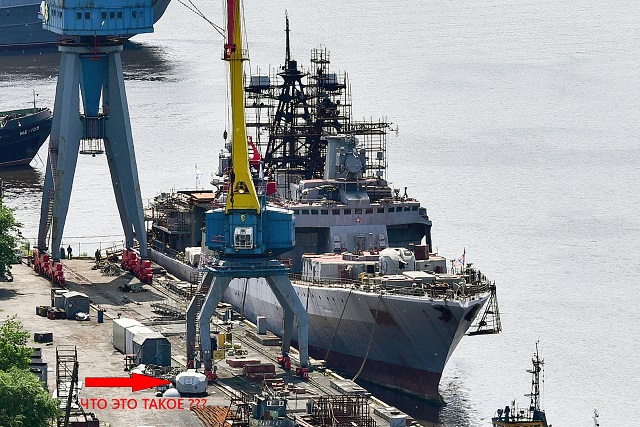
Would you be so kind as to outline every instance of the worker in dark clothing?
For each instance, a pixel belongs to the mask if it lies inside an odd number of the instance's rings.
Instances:
[[[95,256],[96,264],[99,264],[101,259],[101,256],[100,249],[97,249],[95,253]]]
[[[70,244],[67,248],[67,251],[68,259],[71,259],[72,257],[72,248]]]

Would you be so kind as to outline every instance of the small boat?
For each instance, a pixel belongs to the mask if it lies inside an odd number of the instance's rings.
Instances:
[[[28,165],[31,161],[50,134],[52,123],[52,111],[48,108],[34,108],[15,110],[0,112],[0,168],[24,165]]]
[[[538,343],[536,343],[536,350],[532,360],[533,368],[526,371],[532,374],[532,386],[531,393],[524,396],[530,397],[530,406],[526,409],[518,408],[514,401],[503,409],[497,409],[496,416],[492,418],[492,427],[550,427],[547,421],[545,412],[540,409],[540,373],[543,369],[544,361],[539,358],[538,347]]]

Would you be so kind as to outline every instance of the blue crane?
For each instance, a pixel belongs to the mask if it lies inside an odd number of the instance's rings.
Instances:
[[[263,176],[254,177],[249,164],[244,105],[243,62],[246,58],[246,52],[242,48],[241,8],[239,0],[227,0],[227,41],[224,47],[224,59],[229,62],[232,118],[231,167],[229,173],[229,186],[225,207],[209,211],[206,215],[206,244],[208,248],[218,253],[221,261],[217,265],[205,267],[205,274],[198,293],[193,298],[187,310],[187,353],[188,363],[191,367],[197,357],[204,363],[205,372],[211,375],[212,355],[210,332],[210,319],[232,279],[265,278],[284,312],[282,347],[282,358],[289,364],[288,355],[293,332],[294,316],[297,320],[297,330],[301,372],[305,374],[308,363],[308,316],[287,275],[288,269],[274,257],[292,249],[294,245],[295,232],[292,211],[268,205],[265,194],[261,190],[263,183]],[[198,341],[200,349],[199,358],[197,353]]]
[[[44,272],[60,285],[64,283],[60,261],[60,249],[81,141],[98,141],[104,144],[114,192],[125,237],[126,250],[122,252],[128,266],[141,280],[150,282],[152,278],[150,263],[147,259],[147,245],[142,202],[120,54],[124,38],[153,31],[153,0],[45,0],[43,12],[43,27],[60,35],[59,49],[61,56],[42,202],[37,247],[34,253],[34,264],[39,272]],[[134,237],[140,243],[140,257],[133,255]],[[50,231],[51,248],[49,248],[47,239]],[[82,112],[79,106],[82,98]]]

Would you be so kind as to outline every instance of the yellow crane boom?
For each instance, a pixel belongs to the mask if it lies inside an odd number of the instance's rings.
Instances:
[[[225,46],[225,60],[229,61],[231,94],[232,123],[231,166],[229,192],[226,203],[225,214],[237,210],[249,210],[260,214],[261,208],[249,166],[246,130],[244,99],[243,70],[243,61],[247,59],[243,56],[240,5],[240,0],[227,0],[228,42]]]

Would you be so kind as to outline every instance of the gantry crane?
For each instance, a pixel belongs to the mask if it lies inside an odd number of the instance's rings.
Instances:
[[[61,59],[56,91],[53,123],[50,138],[37,245],[33,255],[36,271],[46,274],[53,282],[64,285],[64,278],[60,261],[60,248],[81,141],[100,141],[104,144],[116,201],[125,236],[125,249],[123,253],[123,264],[143,281],[150,282],[152,277],[150,263],[147,259],[147,246],[140,189],[120,54],[123,49],[123,39],[139,33],[153,32],[153,0],[96,0],[89,2],[82,0],[45,0],[43,12],[43,27],[60,35],[59,48]],[[140,258],[133,250],[135,237],[139,243]],[[49,231],[51,246],[47,246]],[[79,110],[81,96],[83,111]]]
[[[282,353],[287,362],[293,330],[294,315],[297,320],[297,331],[301,366],[298,372],[306,375],[308,362],[308,316],[287,275],[288,269],[274,257],[293,249],[295,235],[292,211],[267,205],[264,193],[262,176],[254,177],[249,165],[244,104],[243,63],[246,59],[246,51],[242,49],[241,9],[239,0],[227,0],[227,41],[224,47],[224,59],[229,62],[232,117],[231,164],[229,175],[229,186],[225,207],[206,212],[206,243],[208,248],[217,251],[222,261],[218,265],[205,267],[205,275],[198,291],[187,308],[187,356],[189,366],[193,366],[197,357],[204,365],[206,374],[211,378],[212,358],[210,331],[210,321],[216,307],[232,280],[240,278],[264,278],[267,282],[284,311],[284,324],[282,342]],[[200,346],[200,355],[196,353]]]

